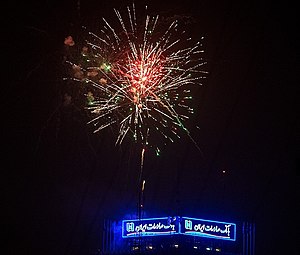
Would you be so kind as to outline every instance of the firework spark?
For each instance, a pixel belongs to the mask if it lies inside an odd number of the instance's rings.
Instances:
[[[191,38],[185,38],[185,32],[179,30],[179,22],[175,20],[163,29],[158,16],[146,16],[140,27],[138,24],[134,4],[131,8],[127,7],[126,15],[122,15],[118,10],[114,10],[117,18],[118,26],[114,27],[103,17],[103,25],[98,34],[89,32],[78,62],[66,61],[71,64],[73,71],[73,80],[80,81],[85,87],[87,103],[86,108],[91,116],[88,124],[94,124],[94,133],[110,126],[116,126],[118,131],[115,144],[121,144],[126,137],[131,137],[135,142],[139,142],[144,145],[152,145],[160,137],[163,142],[172,141],[183,133],[190,134],[184,123],[193,112],[189,102],[192,99],[190,85],[201,85],[201,79],[205,78],[206,72],[201,69],[206,64],[201,56],[203,52],[201,43],[197,42],[191,46]]]

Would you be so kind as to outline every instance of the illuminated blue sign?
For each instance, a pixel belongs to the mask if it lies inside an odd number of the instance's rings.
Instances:
[[[214,221],[199,219],[185,217],[181,217],[181,234],[183,234],[204,237],[209,238],[213,238],[227,240],[235,241],[236,239],[236,224],[232,223],[228,223],[224,222]]]
[[[166,217],[162,218],[150,218],[146,219],[124,220],[122,222],[122,238],[148,236],[165,235],[180,234],[211,238],[234,241],[236,240],[236,224],[223,222],[200,219],[191,218],[185,217]]]
[[[122,236],[123,238],[130,237],[151,236],[158,235],[165,235],[178,234],[179,232],[179,222],[176,217],[166,217],[162,218],[151,218],[145,219],[127,220],[123,220],[122,223]]]

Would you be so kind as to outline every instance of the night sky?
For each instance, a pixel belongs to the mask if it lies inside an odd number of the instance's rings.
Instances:
[[[166,146],[158,158],[151,149],[146,150],[143,172],[146,181],[145,196],[145,216],[158,217],[177,215],[233,222],[249,221],[256,223],[256,254],[296,254],[299,238],[297,214],[299,175],[296,171],[299,161],[297,150],[299,134],[299,113],[296,103],[299,88],[296,42],[293,38],[296,18],[293,8],[266,1],[255,1],[161,0],[143,1],[136,1],[137,14],[147,4],[149,13],[167,17],[176,15],[190,17],[189,31],[195,39],[204,36],[204,55],[208,63],[205,68],[209,73],[202,86],[196,88],[193,96],[195,111],[188,125],[190,132],[200,149],[186,136]],[[80,35],[80,26],[85,25],[94,30],[102,17],[114,17],[113,8],[125,9],[132,1],[67,0],[63,1],[39,1],[23,4],[11,3],[7,10],[8,18],[3,22],[6,45],[1,50],[9,59],[1,63],[8,69],[3,75],[2,85],[3,137],[2,162],[4,204],[2,208],[1,227],[8,245],[8,254],[85,254],[99,239],[99,222],[105,218],[118,219],[137,212],[137,186],[140,167],[141,147],[128,141],[120,146],[115,146],[116,131],[112,128],[93,134],[86,124],[86,117],[76,101],[76,88],[66,86],[62,79],[64,75],[63,58],[64,38],[71,34],[77,40]],[[63,101],[65,92],[72,96],[72,104],[64,106]]]

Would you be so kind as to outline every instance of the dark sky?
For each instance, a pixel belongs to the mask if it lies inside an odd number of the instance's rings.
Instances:
[[[156,157],[151,149],[146,151],[143,172],[146,180],[145,199],[145,215],[155,217],[180,214],[184,216],[237,222],[250,221],[255,223],[257,229],[256,244],[257,254],[295,254],[299,231],[296,236],[298,195],[299,175],[296,171],[299,161],[297,149],[299,134],[298,110],[296,103],[298,93],[297,58],[294,26],[296,18],[292,8],[266,1],[168,1],[151,1],[136,2],[137,10],[142,10],[147,3],[150,14],[192,16],[194,21],[189,26],[194,37],[205,37],[204,46],[209,74],[203,85],[195,91],[195,113],[191,119],[190,130],[200,149],[201,153],[187,136],[165,147],[160,157]],[[4,23],[7,46],[1,48],[4,54],[8,53],[9,59],[4,65],[8,70],[2,85],[4,119],[2,124],[4,144],[3,148],[4,216],[1,223],[11,251],[5,254],[86,254],[87,247],[98,239],[99,223],[103,218],[122,219],[124,215],[136,213],[138,175],[140,170],[140,147],[130,142],[115,147],[114,130],[106,130],[95,135],[87,128],[86,119],[79,105],[62,106],[65,91],[75,97],[77,90],[64,86],[62,80],[64,69],[62,63],[64,37],[71,35],[79,37],[79,27],[84,24],[94,27],[102,17],[114,17],[113,8],[121,9],[131,5],[131,1],[68,0],[59,2],[46,1],[28,2],[22,6],[13,2],[7,9],[8,17]]]

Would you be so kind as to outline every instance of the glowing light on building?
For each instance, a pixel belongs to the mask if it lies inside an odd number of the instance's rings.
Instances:
[[[122,237],[125,238],[134,237],[166,235],[171,235],[178,234],[195,236],[207,238],[221,239],[223,240],[236,241],[236,224],[218,221],[200,219],[185,217],[180,217],[175,217],[151,218],[146,219],[126,220],[122,220]]]

